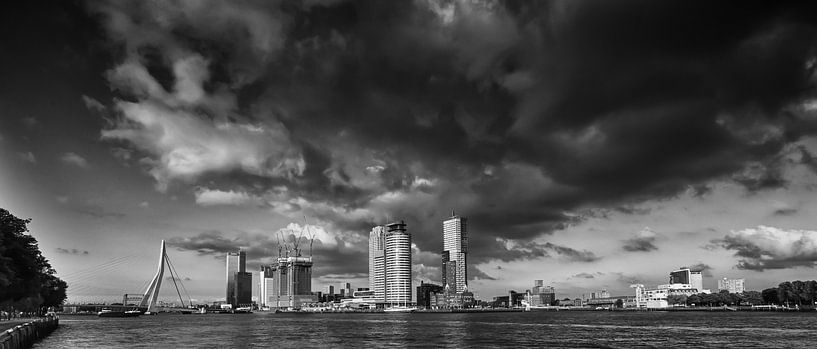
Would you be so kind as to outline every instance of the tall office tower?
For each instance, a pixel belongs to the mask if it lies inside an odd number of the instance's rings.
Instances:
[[[670,273],[669,284],[689,284],[699,292],[702,292],[703,288],[703,282],[702,273],[699,271],[693,271],[686,267],[682,267]]]
[[[457,216],[452,214],[453,216],[443,222],[444,247],[442,257],[443,262],[442,269],[443,286],[447,285],[456,292],[463,292],[467,290],[467,263],[466,259],[468,247],[467,240],[467,235],[466,218]]]
[[[385,248],[384,252],[385,258],[385,302],[396,304],[408,304],[412,299],[411,285],[412,287],[411,272],[412,261],[411,254],[411,235],[406,232],[406,224],[402,221],[399,223],[392,223],[387,225],[387,231],[385,235]]]
[[[226,260],[226,275],[227,281],[226,298],[226,302],[230,304],[234,307],[252,305],[252,274],[246,271],[246,253],[241,250],[234,253],[228,253]]]
[[[384,226],[376,226],[370,231],[369,248],[369,286],[370,290],[374,291],[374,296],[377,301],[381,302],[385,302],[385,235],[386,231]]]

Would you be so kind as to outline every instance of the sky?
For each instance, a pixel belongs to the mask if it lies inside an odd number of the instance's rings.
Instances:
[[[531,288],[537,278],[555,287],[558,297],[576,297],[605,288],[615,295],[631,294],[630,284],[666,284],[669,272],[685,265],[704,272],[704,286],[716,290],[718,278],[746,278],[747,289],[760,290],[788,280],[813,280],[817,259],[816,192],[817,188],[817,12],[811,3],[679,1],[201,1],[20,1],[0,14],[0,206],[21,218],[31,218],[30,229],[45,256],[69,285],[69,299],[141,293],[157,268],[161,240],[192,298],[213,300],[224,297],[224,254],[244,248],[251,272],[276,258],[279,242],[314,236],[313,243],[300,242],[314,257],[313,290],[348,282],[354,287],[368,287],[368,235],[373,226],[403,219],[413,237],[413,282],[441,282],[442,221],[453,212],[468,219],[469,288],[481,299]]]

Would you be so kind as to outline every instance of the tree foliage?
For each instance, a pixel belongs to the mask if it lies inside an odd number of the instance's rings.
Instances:
[[[35,238],[27,234],[29,219],[21,219],[14,216],[7,210],[0,208],[0,305],[30,311],[40,308],[59,305],[65,300],[67,285],[64,281],[53,275],[55,271],[40,251]]]

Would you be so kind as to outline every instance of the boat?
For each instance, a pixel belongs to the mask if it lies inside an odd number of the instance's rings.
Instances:
[[[252,308],[250,307],[237,307],[239,308],[235,308],[232,312],[235,314],[245,314],[252,313]]]
[[[118,311],[114,311],[110,309],[102,309],[97,315],[100,317],[139,317],[142,313],[138,310]]]
[[[384,312],[389,313],[402,313],[413,312],[417,310],[417,308],[415,307],[403,306],[397,305],[399,306],[395,306],[383,309]]]

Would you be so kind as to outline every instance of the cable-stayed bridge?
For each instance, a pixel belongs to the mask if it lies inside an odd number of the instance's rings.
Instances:
[[[160,258],[155,276],[150,280],[136,287],[144,292],[127,293],[127,289],[133,289],[133,284],[128,285],[121,282],[100,280],[99,275],[122,272],[126,273],[129,266],[139,261],[135,255],[118,257],[100,264],[61,276],[69,284],[67,301],[64,307],[82,308],[86,309],[93,308],[97,311],[103,307],[115,310],[139,310],[146,313],[155,313],[161,311],[191,311],[192,301],[190,296],[173,264],[167,254],[164,240],[161,241]],[[163,281],[173,282],[176,297],[172,298],[172,302],[166,297],[160,298],[160,292]],[[169,277],[165,278],[165,270],[169,273]],[[91,297],[87,294],[97,294]]]

